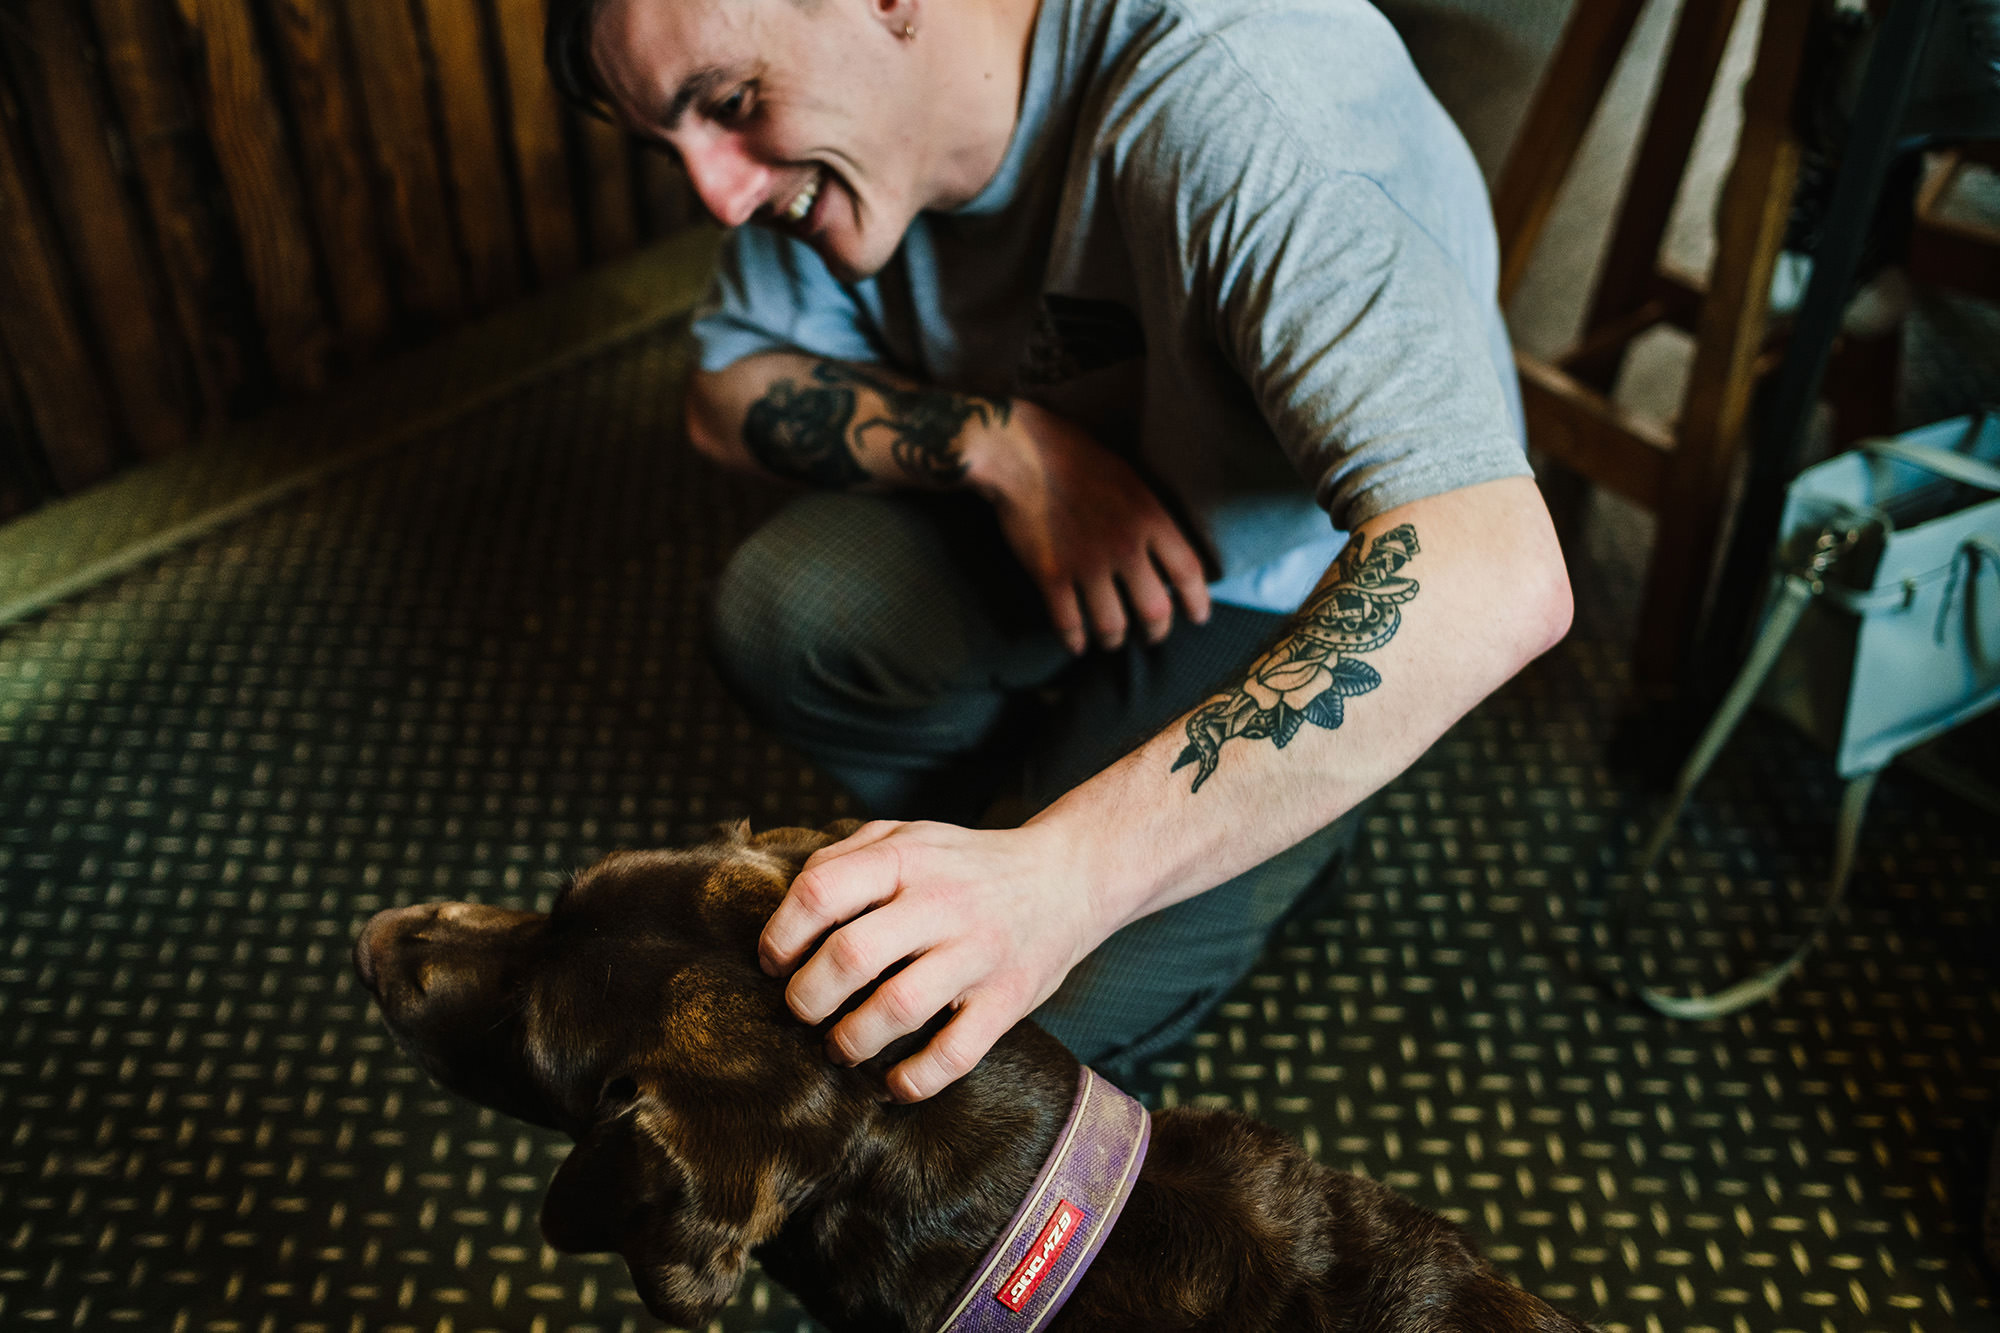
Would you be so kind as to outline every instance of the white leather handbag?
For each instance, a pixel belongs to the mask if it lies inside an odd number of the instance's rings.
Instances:
[[[1789,489],[1780,531],[1778,566],[1763,625],[1745,664],[1690,757],[1642,855],[1642,880],[1665,850],[1681,812],[1753,699],[1760,700],[1830,750],[1846,786],[1837,819],[1829,890],[1806,938],[1784,961],[1718,992],[1687,997],[1640,985],[1640,998],[1659,1012],[1687,1020],[1720,1017],[1773,994],[1816,946],[1844,893],[1867,804],[1881,769],[1897,756],[2000,703],[2000,417],[1990,412],[1859,446],[1802,472]]]

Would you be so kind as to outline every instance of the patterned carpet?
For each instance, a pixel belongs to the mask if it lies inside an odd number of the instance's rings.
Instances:
[[[0,1328],[208,1333],[607,1333],[651,1327],[616,1259],[555,1256],[535,1231],[540,1192],[567,1143],[445,1098],[388,1041],[347,963],[357,925],[379,907],[444,895],[529,904],[606,848],[671,842],[720,817],[817,824],[846,811],[843,795],[740,718],[705,668],[698,626],[717,563],[771,500],[691,459],[674,437],[682,347],[671,326],[614,348],[0,633]],[[1867,827],[1850,903],[1824,952],[1771,1004],[1725,1022],[1678,1026],[1633,1008],[1616,977],[1625,874],[1650,804],[1600,757],[1621,694],[1620,636],[1588,613],[1575,636],[1457,727],[1379,803],[1343,902],[1283,929],[1262,965],[1179,1058],[1154,1069],[1159,1100],[1237,1106],[1294,1132],[1321,1160],[1374,1175],[1461,1221],[1517,1280],[1608,1329],[1663,1333],[2000,1328],[1977,1254],[1977,1214],[2000,1091],[1999,834],[1969,808],[1900,773],[1886,778]],[[1824,870],[1835,793],[1829,765],[1777,725],[1756,722],[1723,762],[1657,886],[1628,915],[1639,961],[1667,979],[1713,983],[1786,946]],[[754,1276],[718,1330],[809,1329],[783,1293]]]

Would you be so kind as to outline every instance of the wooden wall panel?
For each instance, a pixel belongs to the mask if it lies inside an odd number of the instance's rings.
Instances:
[[[28,429],[18,387],[0,365],[0,523],[23,512],[42,501],[51,490],[39,452],[28,447],[31,433]]]
[[[85,44],[78,12],[70,7],[44,4],[25,9],[27,42],[14,45],[10,53],[16,85],[25,89],[48,111],[34,126],[41,161],[63,164],[47,183],[61,234],[67,238],[81,284],[85,314],[98,342],[104,346],[123,427],[144,454],[159,454],[184,443],[190,433],[192,409],[187,382],[176,360],[176,341],[168,337],[157,273],[112,154],[111,124]]]
[[[110,470],[117,458],[107,390],[79,322],[79,304],[70,291],[52,225],[38,202],[39,189],[22,150],[20,117],[13,99],[0,87],[0,343],[27,400],[23,421],[33,427],[39,440],[57,445],[47,451],[49,469],[58,486],[80,486]]]
[[[11,474],[46,477],[68,491],[137,458],[177,447],[287,397],[317,391],[346,373],[525,292],[687,225],[700,214],[676,169],[560,104],[540,63],[544,0],[0,0],[0,421]],[[23,488],[0,479],[10,509]]]
[[[382,254],[372,175],[366,161],[367,144],[345,71],[346,51],[334,0],[274,0],[271,11],[280,82],[290,102],[297,135],[296,153],[314,215],[343,352],[350,361],[363,360],[389,335],[395,316]]]
[[[478,8],[468,0],[421,0],[440,103],[449,176],[471,298],[475,308],[487,309],[519,291],[523,265],[503,154],[503,132],[486,55],[485,32]]]
[[[426,84],[423,56],[409,0],[370,0],[345,7],[353,36],[377,165],[385,186],[388,229],[406,310],[430,323],[448,320],[463,310],[464,296],[459,257],[445,199],[445,181]]]
[[[635,243],[639,222],[633,191],[632,164],[626,136],[615,127],[588,114],[571,113],[582,148],[591,254],[597,258],[629,251]]]
[[[530,251],[539,280],[546,282],[571,274],[578,265],[578,229],[566,154],[563,111],[542,61],[542,32],[546,10],[546,0],[494,0],[511,110],[510,122]]]
[[[170,12],[156,0],[92,0],[91,12],[102,47],[103,65],[125,133],[125,142],[154,230],[154,238],[180,341],[199,389],[191,426],[196,434],[215,428],[232,415],[232,400],[248,405],[253,396],[245,387],[263,380],[256,327],[244,297],[246,285],[233,235],[208,185],[207,141],[190,102],[174,46]]]
[[[312,391],[326,383],[333,340],[320,295],[317,254],[294,161],[277,114],[276,84],[261,52],[249,0],[177,0],[197,56],[196,89],[237,225],[237,237],[263,326],[268,358],[282,385],[296,391]]]

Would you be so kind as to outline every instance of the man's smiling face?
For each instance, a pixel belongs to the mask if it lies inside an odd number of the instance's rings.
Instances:
[[[631,131],[675,153],[708,211],[726,227],[756,221],[810,243],[837,276],[850,281],[875,273],[888,263],[916,212],[935,203],[926,194],[912,52],[879,13],[874,0],[606,0],[592,30],[592,59],[616,113]]]

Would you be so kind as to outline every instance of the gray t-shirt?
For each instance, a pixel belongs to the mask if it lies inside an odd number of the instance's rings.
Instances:
[[[1357,524],[1399,505],[1486,480],[1528,474],[1511,355],[1495,297],[1497,258],[1489,207],[1475,161],[1385,19],[1364,0],[1043,0],[1031,47],[1020,120],[996,177],[961,209],[919,214],[887,268],[860,284],[839,284],[808,246],[763,228],[740,227],[728,239],[710,301],[693,326],[702,367],[714,371],[751,354],[782,349],[893,366],[923,380],[977,394],[1024,396],[1077,423],[1134,462],[1207,543],[1222,577],[1210,587],[1216,600],[1276,612],[1296,609]]]

